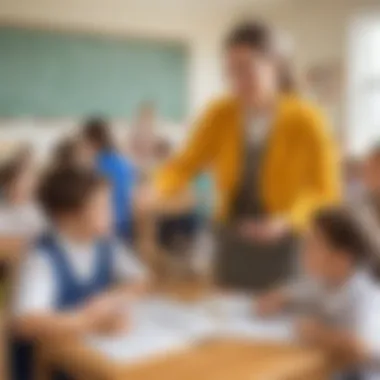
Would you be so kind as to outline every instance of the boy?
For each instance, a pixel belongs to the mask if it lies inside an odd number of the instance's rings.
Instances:
[[[357,371],[367,378],[368,372],[362,370],[362,367],[380,362],[379,339],[375,337],[380,333],[378,324],[374,323],[380,310],[380,296],[379,288],[372,278],[366,265],[367,261],[367,255],[370,249],[368,241],[361,231],[361,227],[347,210],[340,208],[321,210],[315,217],[312,225],[306,236],[303,259],[303,265],[308,279],[294,286],[286,286],[259,298],[258,307],[260,313],[266,315],[277,312],[289,305],[295,306],[302,316],[298,324],[298,331],[301,337],[305,340],[336,352],[344,357],[349,359],[350,365],[349,372]]]
[[[133,232],[132,207],[132,193],[136,185],[137,173],[136,169],[132,163],[119,152],[114,142],[110,127],[106,121],[100,118],[95,118],[87,121],[83,127],[82,136],[82,150],[87,151],[88,156],[87,161],[92,161],[97,171],[103,175],[109,182],[112,196],[113,216],[113,227],[115,232],[119,238],[125,241],[131,241]]]
[[[35,178],[36,174],[34,168],[21,156],[17,155],[5,163],[0,167],[0,187],[1,191],[0,212],[0,249],[7,249],[7,242],[13,239],[31,239],[42,230],[44,223],[42,217],[34,203]]]
[[[92,170],[84,167],[66,167],[53,170],[43,178],[38,193],[38,198],[42,208],[51,224],[51,230],[46,232],[39,240],[35,249],[28,254],[22,266],[14,302],[15,330],[19,338],[13,347],[13,370],[16,379],[28,379],[32,370],[33,341],[39,338],[58,336],[75,336],[92,332],[113,332],[124,326],[125,317],[121,311],[126,300],[142,290],[146,284],[147,274],[131,253],[123,251],[122,246],[108,237],[111,223],[110,191],[108,184]],[[111,286],[120,281],[120,286],[111,290]]]

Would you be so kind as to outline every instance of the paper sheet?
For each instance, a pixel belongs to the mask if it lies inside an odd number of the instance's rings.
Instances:
[[[154,298],[153,297],[141,301],[135,304],[130,306],[129,311],[131,315],[132,330],[116,337],[88,337],[87,341],[92,347],[106,355],[113,360],[123,360],[123,362],[134,362],[163,354],[166,352],[188,347],[201,340],[213,335],[215,331],[214,320],[201,310],[187,305],[163,298]]]
[[[232,337],[248,339],[278,341],[287,341],[293,338],[292,324],[290,319],[284,317],[268,319],[262,319],[255,317],[253,301],[249,295],[236,294],[210,297],[199,302],[191,304],[186,304],[165,298],[153,297],[142,300],[128,307],[132,322],[132,327],[130,331],[115,337],[88,337],[87,342],[93,347],[114,360],[123,360],[123,362],[134,362],[172,351],[187,347],[209,338]]]
[[[248,294],[230,294],[226,295],[214,296],[205,302],[206,306],[212,309],[218,325],[218,335],[221,337],[232,337],[248,339],[275,341],[281,342],[294,340],[294,333],[293,322],[291,318],[283,315],[267,318],[262,318],[258,317],[255,311],[255,305],[254,298]]]

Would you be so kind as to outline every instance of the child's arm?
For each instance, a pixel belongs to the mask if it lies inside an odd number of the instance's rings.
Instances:
[[[83,313],[77,312],[56,313],[52,311],[52,312],[31,313],[15,318],[12,326],[16,334],[26,338],[32,339],[45,336],[53,335],[70,336],[82,333],[89,327],[90,323],[86,323],[86,319]]]
[[[355,332],[345,329],[340,329],[336,327],[330,327],[314,319],[309,318],[300,320],[297,325],[297,331],[300,338],[305,341],[334,353],[345,362],[354,363],[362,363],[370,361],[373,356],[374,356],[368,344],[361,340]]]
[[[259,297],[257,303],[257,313],[262,316],[267,316],[279,313],[282,310],[290,303],[290,298],[288,293],[285,288],[280,288],[275,290],[267,292]]]
[[[263,294],[259,297],[257,305],[257,311],[260,315],[267,316],[280,312],[290,305],[298,305],[315,296],[317,290],[312,281],[304,280],[299,280]]]
[[[95,308],[90,305],[76,310],[62,312],[48,311],[31,313],[15,318],[13,328],[17,335],[30,339],[49,337],[68,337],[77,336],[92,332],[111,332],[120,327],[120,320],[119,315],[113,310],[105,308]]]
[[[75,335],[92,331],[112,331],[113,325],[120,320],[119,315],[113,310],[105,308],[94,308],[90,303],[74,310],[66,311],[57,311],[55,308],[55,302],[57,294],[55,274],[46,258],[41,252],[34,252],[32,251],[27,253],[21,264],[20,272],[14,288],[15,292],[13,296],[13,321],[12,325],[16,333],[29,338],[42,337],[51,334],[66,336],[69,335]]]
[[[4,262],[5,261],[12,261],[18,258],[22,252],[24,252],[27,247],[28,242],[26,238],[18,236],[14,236],[0,235],[0,260]]]

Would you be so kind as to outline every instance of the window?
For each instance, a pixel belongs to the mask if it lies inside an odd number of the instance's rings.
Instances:
[[[348,72],[349,76],[348,123],[348,150],[352,153],[357,154],[361,154],[370,146],[376,142],[380,142],[380,14],[376,17],[362,17],[354,21],[351,26],[350,37],[350,47]]]

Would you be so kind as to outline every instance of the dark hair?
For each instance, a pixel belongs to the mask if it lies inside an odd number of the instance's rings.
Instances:
[[[105,119],[99,117],[91,118],[84,123],[83,130],[83,137],[95,146],[100,150],[113,150],[114,146],[112,135],[108,123]]]
[[[296,84],[294,71],[289,59],[281,50],[280,42],[278,34],[266,23],[258,21],[250,21],[237,25],[229,34],[226,39],[225,46],[228,48],[240,45],[245,45],[252,49],[271,57],[277,61],[278,67],[278,77],[280,90],[283,92],[291,92],[296,90]]]
[[[313,219],[313,224],[324,236],[332,246],[343,251],[349,255],[354,261],[360,263],[370,260],[372,248],[370,240],[359,220],[354,215],[353,210],[343,207],[332,207],[323,209],[317,212]]]
[[[93,170],[76,166],[51,169],[44,175],[40,183],[37,194],[37,198],[45,213],[50,217],[55,217],[68,212],[74,212],[80,210],[94,191],[101,186],[105,185],[106,181]]]
[[[3,189],[11,185],[18,177],[21,174],[25,168],[25,162],[22,158],[21,160],[20,157],[16,156],[3,164],[0,168],[0,185],[1,189]]]
[[[54,149],[53,153],[52,162],[52,166],[57,168],[62,167],[67,167],[75,165],[76,161],[77,151],[79,143],[77,139],[71,138],[66,139],[62,140],[58,143]]]

